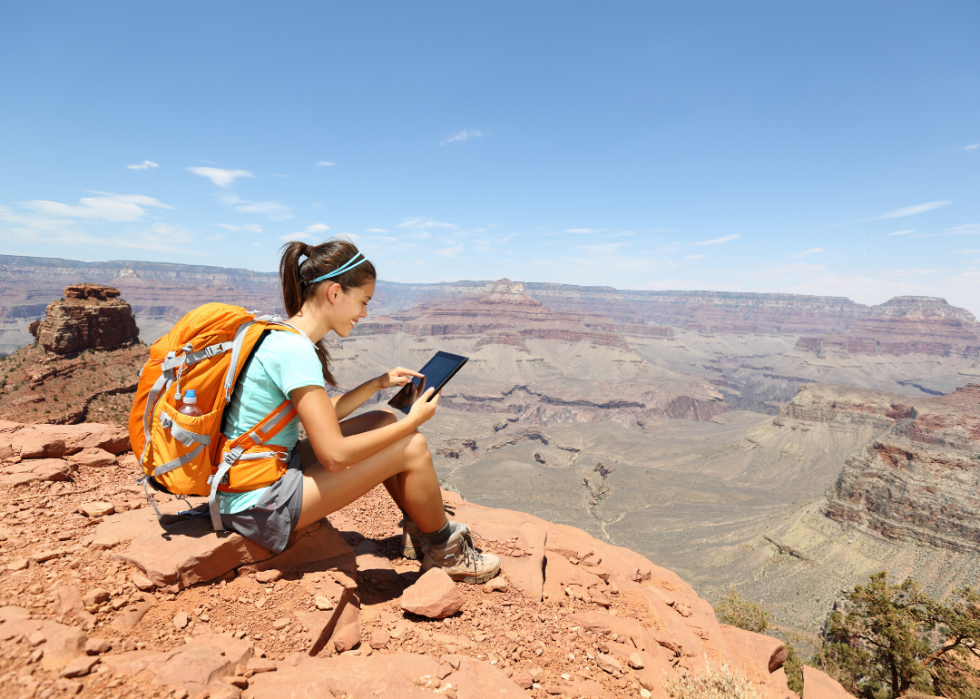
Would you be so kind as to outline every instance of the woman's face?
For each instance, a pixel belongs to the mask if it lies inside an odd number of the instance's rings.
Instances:
[[[333,321],[332,325],[335,332],[342,337],[348,337],[356,323],[362,318],[367,317],[367,306],[375,291],[375,282],[372,281],[362,287],[353,287],[346,292],[338,287],[338,292],[333,303]]]

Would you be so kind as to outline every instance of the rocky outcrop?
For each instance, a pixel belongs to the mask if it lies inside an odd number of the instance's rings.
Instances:
[[[802,337],[797,341],[796,349],[824,356],[833,354],[894,355],[920,354],[947,357],[980,357],[980,324],[972,314],[965,310],[949,305],[944,299],[927,297],[905,296],[894,298],[879,306],[873,306],[868,314],[855,320],[845,331],[816,337]]]
[[[718,624],[710,605],[679,577],[628,550],[600,542],[580,530],[516,512],[477,506],[443,493],[455,516],[481,534],[480,546],[501,556],[502,577],[478,586],[459,584],[435,591],[419,575],[417,562],[400,559],[399,512],[381,488],[297,534],[278,557],[230,532],[218,535],[196,520],[161,529],[152,510],[132,494],[133,456],[122,452],[119,467],[78,464],[69,481],[0,485],[6,509],[0,510],[0,627],[5,671],[31,693],[158,695],[271,698],[285,696],[420,697],[435,693],[458,697],[581,696],[651,696],[666,699],[664,682],[681,674],[704,672],[706,662],[723,663],[752,682],[761,698],[791,697],[781,665],[787,655],[781,641]],[[43,440],[13,439],[35,427],[5,424],[5,467],[14,456],[64,454],[89,443],[111,446],[112,427],[45,428]],[[164,512],[173,512],[184,505],[161,497]],[[437,622],[404,609],[445,617]],[[94,502],[114,505],[96,510],[83,505]],[[50,595],[52,578],[60,586]]]
[[[876,536],[961,552],[980,552],[980,527],[975,516],[980,506],[977,493],[980,488],[980,384],[969,384],[943,397],[913,399],[884,392],[824,384],[807,385],[774,421],[775,426],[799,422],[872,425],[874,432],[869,444],[848,459],[828,498],[824,514],[837,521],[849,523]]]
[[[132,309],[128,303],[119,298],[120,293],[116,288],[87,284],[74,284],[65,288],[63,298],[48,305],[45,319],[31,329],[45,351],[59,355],[73,354],[86,350],[111,350],[138,342],[139,332]]]

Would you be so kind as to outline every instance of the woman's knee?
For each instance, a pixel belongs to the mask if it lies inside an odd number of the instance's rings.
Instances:
[[[406,455],[410,461],[429,460],[431,456],[426,438],[420,433],[416,431],[407,437],[407,442],[405,450]]]

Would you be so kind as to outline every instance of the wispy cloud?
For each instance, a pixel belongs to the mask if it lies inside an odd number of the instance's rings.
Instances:
[[[318,161],[315,166],[322,167],[332,167],[336,165],[336,163],[335,162],[327,161]]]
[[[136,221],[147,214],[146,208],[155,208],[172,209],[173,207],[160,202],[155,198],[143,195],[128,195],[102,194],[101,196],[81,198],[78,205],[72,205],[44,200],[34,200],[21,204],[27,209],[50,216],[84,219],[93,219],[118,222]]]
[[[980,233],[980,224],[967,224],[948,228],[947,233],[955,235],[960,234],[976,234]]]
[[[250,172],[245,170],[235,169],[225,169],[213,167],[187,167],[189,171],[200,176],[210,179],[215,185],[223,188],[227,187],[233,183],[235,179],[246,177],[250,178],[255,176]]]
[[[910,230],[903,230],[891,232],[886,235],[888,236],[902,236],[911,234],[915,233],[915,230],[908,229]]]
[[[821,248],[812,248],[797,254],[792,257],[799,259],[812,255],[825,252],[825,248]]]
[[[456,230],[460,227],[451,223],[435,221],[434,219],[423,217],[415,217],[403,221],[397,225],[397,228],[402,228],[412,230],[415,238],[422,240],[428,239],[432,235],[428,229],[432,228]]]
[[[973,144],[965,146],[963,149],[965,151],[971,151],[980,148],[980,143],[976,143],[978,144]]]
[[[434,251],[434,254],[447,258],[456,259],[461,252],[463,251],[464,247],[461,243],[459,245],[439,250]]]
[[[280,239],[285,241],[302,240],[321,240],[323,236],[318,234],[324,233],[330,229],[330,226],[320,223],[314,223],[307,226],[304,230],[287,234],[280,236]]]
[[[591,234],[601,232],[606,229],[582,228],[574,228],[572,229],[567,229],[563,232],[574,234]]]
[[[147,170],[159,167],[157,163],[145,159],[142,163],[138,164],[132,164],[125,166],[129,169],[136,170]]]
[[[877,217],[880,219],[890,219],[914,215],[926,212],[948,205],[953,202],[947,200],[935,201],[902,208],[887,212]]]
[[[389,231],[385,229],[375,228],[370,228],[366,229],[367,232],[376,233],[388,233]]]
[[[970,249],[968,250],[953,250],[952,252],[956,254],[975,254],[980,253],[980,249]]]
[[[267,201],[256,202],[239,198],[235,195],[227,194],[218,194],[218,199],[224,204],[231,207],[240,212],[265,214],[269,216],[270,220],[276,221],[290,219],[294,217],[290,208],[277,202]]]
[[[245,231],[251,233],[257,234],[262,232],[262,227],[256,224],[235,225],[224,223],[212,224],[232,232]]]
[[[685,259],[691,260],[695,260],[702,259],[708,257],[708,255],[704,254],[699,254],[695,255],[691,255],[685,256]]]
[[[466,141],[472,138],[479,138],[484,136],[479,129],[471,129],[467,130],[465,129],[446,138],[439,143],[442,146],[453,143]]]
[[[710,240],[696,242],[689,244],[692,246],[704,246],[720,244],[732,241],[740,238],[741,235],[735,234],[725,236]]]

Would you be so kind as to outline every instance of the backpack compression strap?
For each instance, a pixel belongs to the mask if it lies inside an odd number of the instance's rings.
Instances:
[[[208,500],[211,519],[213,527],[216,531],[223,531],[217,500],[217,490],[219,485],[228,480],[228,472],[240,459],[249,448],[264,444],[280,432],[297,414],[296,410],[291,401],[287,399],[276,408],[252,430],[241,435],[230,443],[229,449],[218,466],[217,472],[211,475],[207,482],[211,487]]]

